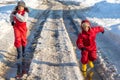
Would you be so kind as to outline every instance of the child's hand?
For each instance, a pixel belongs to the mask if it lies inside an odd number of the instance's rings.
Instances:
[[[80,51],[83,51],[87,49],[84,47],[80,49],[82,50]]]
[[[14,26],[14,22],[11,22],[11,25]]]
[[[104,30],[103,32],[100,33],[104,34]]]

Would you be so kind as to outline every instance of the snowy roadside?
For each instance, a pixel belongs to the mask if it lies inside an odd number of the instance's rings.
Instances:
[[[0,37],[0,43],[1,41],[0,46],[0,58],[1,56],[0,61],[0,68],[1,66],[0,71],[0,76],[4,76],[6,72],[10,67],[8,66],[9,62],[13,62],[15,60],[15,56],[16,56],[13,44],[15,43],[13,43],[14,39],[13,29],[9,22],[9,16],[8,16],[10,13],[12,9],[13,5],[8,5],[6,6],[1,6],[0,9],[0,18],[1,16],[0,21],[0,26],[1,24],[0,29],[0,34],[2,34]],[[11,8],[8,8],[9,7]]]

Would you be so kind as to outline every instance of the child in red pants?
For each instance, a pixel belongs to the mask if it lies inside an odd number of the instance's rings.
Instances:
[[[28,17],[28,11],[29,13],[27,6],[26,8],[25,2],[21,1],[20,0],[17,4],[17,5],[12,13],[11,12],[10,19],[11,25],[13,26],[15,39],[14,44],[17,49],[17,54],[18,52],[17,59],[20,59],[24,57],[25,56],[24,51],[25,53],[25,48],[27,44],[27,28],[26,24]],[[19,68],[21,67],[19,66],[18,66]],[[18,72],[21,73],[21,71]]]
[[[97,49],[96,44],[95,38],[96,40],[96,35],[100,32],[104,33],[104,28],[100,26],[96,26],[92,27],[91,26],[90,22],[87,20],[83,20],[81,23],[81,27],[82,31],[78,36],[78,38],[76,42],[77,46],[81,51],[81,55],[82,55],[81,59],[82,67],[82,71],[86,71],[87,69],[87,63],[89,63],[89,65],[92,69],[94,66],[93,61],[96,60],[97,56],[96,53]]]

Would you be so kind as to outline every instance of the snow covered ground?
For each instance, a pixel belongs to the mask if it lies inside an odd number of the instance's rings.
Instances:
[[[119,65],[120,59],[119,60],[120,52],[120,27],[120,0],[58,0],[69,7],[70,13],[71,14],[76,26],[79,27],[81,20],[82,19],[89,19],[92,23],[92,25],[100,25],[104,27],[105,28],[105,32],[103,35],[99,34],[98,38],[97,36],[98,52],[98,60],[95,62],[96,66],[95,67],[100,75],[102,76],[104,80],[119,80],[120,78],[119,73],[120,75],[120,63]],[[12,27],[10,24],[9,20],[9,16],[13,8],[15,7],[16,3],[19,0],[0,0],[0,46],[0,59],[1,65],[0,72],[0,76],[3,76],[6,71],[10,68],[8,67],[10,66],[3,68],[7,63],[13,61],[14,63],[16,53],[15,50],[14,46],[13,48],[14,36]],[[52,64],[56,62],[47,63],[47,60],[45,64],[44,60],[44,59],[40,58],[43,60],[43,62],[40,62],[39,58],[40,54],[37,54],[38,51],[43,49],[43,51],[40,51],[45,53],[44,46],[47,47],[47,43],[44,45],[38,46],[41,44],[45,43],[44,40],[45,42],[44,38],[47,38],[49,37],[45,35],[46,33],[44,30],[53,29],[50,26],[46,27],[46,25],[52,25],[56,28],[50,31],[55,31],[57,27],[53,25],[58,24],[53,21],[49,20],[50,18],[54,18],[54,16],[50,14],[54,14],[54,12],[52,12],[48,14],[50,15],[45,15],[49,13],[47,13],[43,16],[47,18],[45,25],[44,23],[44,28],[43,27],[44,34],[42,31],[41,36],[41,37],[44,36],[43,39],[38,39],[39,42],[40,40],[40,44],[37,44],[37,46],[35,50],[36,51],[32,62],[30,71],[31,75],[29,77],[37,75],[40,75],[39,71],[38,72],[38,74],[34,74],[34,66],[35,64],[36,68],[42,64],[43,64],[43,66],[46,64],[51,65],[58,65],[56,64]],[[28,1],[30,0],[24,0],[26,3],[30,10],[30,17],[28,21],[29,29],[31,29],[32,23],[36,22],[37,18],[36,15],[38,15],[38,13],[41,17],[43,14],[41,16],[40,13],[42,13],[43,12],[42,7],[46,8],[51,5],[49,4],[43,6],[41,5],[40,11],[36,7],[40,6],[41,3],[42,5],[42,0],[34,0]],[[62,12],[60,13],[55,15],[59,16],[63,14],[60,7],[56,6],[54,10],[59,10]],[[50,41],[49,46],[53,47],[52,43],[52,39],[54,42],[53,36],[51,36],[50,38],[49,36]],[[51,32],[46,34],[58,36],[57,35],[62,31],[60,31],[56,34]],[[77,57],[80,58],[80,52],[77,48],[76,54],[77,52]],[[65,43],[66,45],[60,45],[63,47],[62,48],[67,45],[71,46],[72,47],[70,43],[69,45],[66,41]],[[59,25],[63,24],[59,20],[55,20],[55,21],[59,23],[58,25]],[[73,36],[72,41],[75,42],[76,38],[76,37]],[[44,22],[44,18],[40,17],[42,18],[40,24],[42,21]],[[71,47],[67,49],[70,51],[72,51]],[[60,53],[61,50],[58,50],[55,52]],[[74,48],[76,46],[74,42],[73,44]],[[51,48],[49,49],[48,47],[48,51],[51,51]],[[64,36],[62,36],[66,38],[66,40],[69,39]],[[55,57],[54,58],[61,56],[59,55]],[[62,44],[64,43],[64,39],[62,43],[61,41]],[[45,55],[45,54],[40,53],[42,54],[40,55]],[[37,70],[40,70],[42,67],[39,67],[40,69]],[[46,54],[46,57],[50,57],[48,56]],[[57,70],[60,70],[56,68],[54,68]],[[60,30],[62,28],[60,27],[59,27]],[[31,34],[31,38],[33,38],[32,36]],[[56,55],[55,53],[52,55]],[[71,34],[69,33],[68,33],[69,35]],[[53,51],[55,51],[54,48]],[[36,63],[39,62],[39,64]],[[80,30],[79,28],[77,29]]]

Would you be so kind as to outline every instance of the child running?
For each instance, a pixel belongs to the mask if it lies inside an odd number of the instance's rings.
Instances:
[[[90,67],[93,68],[94,67],[93,60],[94,62],[97,58],[96,50],[97,51],[96,43],[95,38],[96,40],[96,35],[101,32],[104,33],[104,28],[100,26],[96,26],[92,27],[91,26],[90,22],[87,20],[83,20],[81,23],[81,27],[82,31],[78,36],[78,38],[76,42],[77,46],[81,51],[82,58],[81,56],[82,69],[80,70],[84,71],[82,72],[87,71],[87,65],[88,63]]]
[[[27,28],[26,24],[28,17],[28,12],[29,12],[27,7],[26,6],[24,1],[18,1],[17,5],[13,11],[12,12],[10,16],[10,20],[12,27],[13,25],[15,39],[14,44],[17,50],[17,59],[22,59],[25,55],[25,48],[27,44]],[[22,63],[22,65],[18,64],[18,72],[17,70],[18,73],[17,74],[18,76],[22,76],[22,69],[23,71],[22,66],[24,63],[20,62]]]

